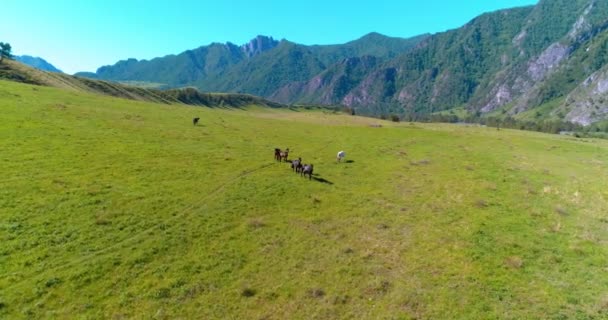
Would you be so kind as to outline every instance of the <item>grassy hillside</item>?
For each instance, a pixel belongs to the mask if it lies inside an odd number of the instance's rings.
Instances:
[[[232,107],[237,108],[253,104],[271,107],[283,107],[285,106],[258,97],[246,94],[214,93],[204,93],[192,88],[185,88],[166,90],[155,89],[155,84],[133,83],[124,84],[78,77],[65,74],[44,71],[36,69],[15,61],[5,60],[0,66],[0,79],[47,86],[69,90],[74,92],[91,93],[126,99],[168,104],[175,103],[181,103],[191,105],[213,107]]]
[[[608,223],[608,143],[526,132],[448,125],[397,124],[324,112],[297,112],[251,106],[245,111],[161,104],[112,98],[86,93],[0,81],[0,163],[0,319],[62,318],[342,319],[599,319],[608,317],[607,233]],[[274,147],[291,147],[293,156],[315,164],[315,177],[310,181],[291,173],[287,164],[272,161]],[[335,153],[346,150],[348,163],[335,164]],[[201,125],[191,126],[193,116],[201,116]]]

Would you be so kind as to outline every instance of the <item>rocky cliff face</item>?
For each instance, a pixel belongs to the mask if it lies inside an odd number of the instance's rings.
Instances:
[[[537,6],[496,12],[480,16],[461,28],[432,36],[420,43],[418,47],[390,61],[379,64],[354,77],[345,69],[340,78],[357,79],[336,92],[336,81],[327,80],[326,74],[322,74],[305,83],[290,85],[277,94],[284,103],[291,101],[342,104],[357,108],[360,114],[377,114],[389,110],[400,113],[418,112],[429,113],[464,105],[472,112],[492,113],[499,109],[504,113],[515,116],[550,103],[553,107],[545,117],[564,119],[584,124],[608,118],[608,104],[605,99],[605,67],[608,63],[608,1],[596,0],[541,0]]]
[[[347,104],[344,100],[348,101],[347,94],[359,86],[361,82],[366,75],[377,67],[379,59],[373,56],[363,56],[344,59],[328,68],[318,75],[307,81],[295,82],[282,87],[270,96],[271,99],[283,103],[310,103],[330,105],[335,104]]]
[[[494,86],[488,95],[481,98],[483,102],[475,107],[483,112],[490,112],[516,101],[515,107],[511,113],[513,114],[523,112],[533,105],[532,101],[538,94],[539,85],[553,72],[557,69],[562,61],[570,54],[571,48],[565,45],[558,43],[554,43],[537,57],[531,59],[522,63],[514,65],[506,69],[503,73],[496,76]]]
[[[564,106],[566,113],[565,119],[572,122],[587,125],[597,121],[608,119],[608,65],[601,70],[594,73],[590,76],[572,92],[567,97]]]
[[[511,103],[513,107],[509,110],[510,114],[515,115],[537,106],[548,100],[544,96],[546,92],[546,83],[569,59],[574,52],[591,37],[595,26],[588,20],[590,15],[602,9],[596,6],[596,1],[589,1],[578,17],[573,16],[570,22],[574,21],[567,32],[537,55],[532,55],[533,53],[523,45],[530,37],[529,29],[536,27],[530,19],[521,32],[513,39],[514,49],[518,51],[519,55],[514,62],[497,74],[493,82],[493,89],[485,96],[480,98],[474,107],[484,112],[490,112]],[[532,15],[542,15],[546,5],[547,1],[543,1]]]
[[[241,46],[242,50],[248,58],[253,57],[263,52],[271,49],[276,47],[280,42],[275,40],[271,37],[268,37],[259,35],[246,44]]]

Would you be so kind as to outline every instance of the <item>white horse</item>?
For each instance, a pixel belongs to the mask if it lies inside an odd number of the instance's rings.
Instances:
[[[339,151],[337,154],[337,162],[340,162],[345,156],[345,152],[343,151]]]

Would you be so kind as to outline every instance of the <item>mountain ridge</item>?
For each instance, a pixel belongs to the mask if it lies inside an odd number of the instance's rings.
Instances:
[[[296,43],[283,39],[278,41],[271,37],[259,35],[245,44],[239,46],[229,42],[223,43],[214,43],[174,55],[169,55],[148,60],[138,60],[133,58],[119,61],[115,65],[102,66],[95,73],[79,72],[74,75],[103,80],[122,81],[145,81],[164,84],[165,88],[193,86],[205,91],[247,92],[251,94],[269,96],[282,86],[294,81],[304,81],[321,72],[331,65],[343,59],[357,56],[374,55],[381,59],[389,59],[404,51],[411,49],[429,35],[423,35],[406,39],[384,36],[378,33],[371,33],[342,45],[317,45],[309,46]],[[271,79],[270,85],[261,85],[259,81],[265,81]],[[275,61],[285,61],[279,66]],[[277,72],[281,75],[277,79]],[[244,82],[243,78],[249,78]]]
[[[321,85],[316,92],[306,92],[305,97],[323,96],[325,103],[341,104],[357,109],[359,114],[387,114],[432,113],[464,106],[471,115],[476,113],[503,117],[507,116],[530,120],[530,113],[535,114],[532,120],[563,120],[585,125],[608,119],[608,108],[605,103],[607,96],[603,85],[607,80],[603,71],[608,62],[606,58],[608,37],[608,4],[604,1],[544,1],[535,6],[501,10],[479,16],[460,28],[433,35],[424,40],[414,49],[365,73],[354,82],[348,94],[328,96]],[[296,90],[287,95],[279,95],[278,101],[285,103],[300,102],[301,93]],[[582,88],[590,81],[596,84],[595,91]],[[584,103],[581,92],[589,92],[593,96]]]
[[[163,83],[168,87],[193,86],[208,91],[242,92],[258,95],[282,103],[343,105],[357,110],[357,114],[378,115],[392,113],[404,116],[411,114],[430,114],[456,108],[464,109],[469,114],[539,120],[559,119],[586,125],[608,119],[607,93],[603,90],[606,77],[608,37],[608,2],[595,0],[540,0],[536,5],[500,10],[480,15],[459,28],[431,35],[426,34],[408,39],[393,38],[372,32],[356,40],[338,45],[307,46],[260,35],[242,47],[231,44],[205,46],[182,53],[187,59],[166,58],[155,60],[156,65],[133,61],[102,67],[93,77],[109,80],[131,80]],[[594,83],[597,88],[588,90],[586,84]],[[583,91],[591,96],[584,98]]]
[[[15,56],[15,60],[16,60],[32,67],[45,71],[62,73],[62,71],[44,59],[43,58],[26,55],[21,55],[19,56]]]

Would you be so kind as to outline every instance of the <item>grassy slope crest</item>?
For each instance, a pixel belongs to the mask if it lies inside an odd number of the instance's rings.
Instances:
[[[247,94],[211,93],[203,93],[193,88],[186,88],[163,90],[123,84],[119,83],[73,76],[61,73],[48,72],[32,68],[18,62],[8,60],[0,64],[0,79],[4,79],[26,83],[53,87],[75,91],[92,93],[134,100],[169,104],[174,103],[181,103],[191,105],[213,107],[243,107],[249,105],[257,105],[278,108],[284,105],[266,100],[262,98]]]

